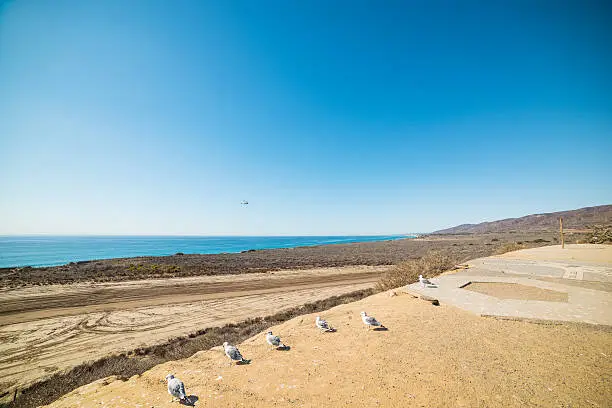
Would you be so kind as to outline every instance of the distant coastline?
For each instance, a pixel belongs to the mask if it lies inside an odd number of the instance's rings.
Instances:
[[[336,244],[384,241],[416,237],[420,234],[400,234],[396,235],[311,236],[163,236],[66,236],[38,235],[0,236],[0,268],[29,267],[45,267],[65,265],[74,262],[79,262],[123,258],[158,256],[168,256],[178,254],[212,254],[237,253],[256,250],[307,247]]]

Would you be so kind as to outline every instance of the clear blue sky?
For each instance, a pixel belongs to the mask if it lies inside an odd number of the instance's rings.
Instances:
[[[429,231],[457,224],[612,203],[612,8],[607,1],[277,1],[84,1],[16,0],[0,4],[0,234],[30,233],[93,234],[367,234]],[[242,199],[250,200],[247,209],[240,206]]]

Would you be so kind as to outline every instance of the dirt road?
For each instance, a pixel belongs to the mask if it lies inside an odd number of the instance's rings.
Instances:
[[[109,283],[62,285],[0,290],[0,391],[16,386],[20,387],[58,371],[111,354],[163,342],[170,338],[194,332],[200,329],[241,321],[251,317],[264,316],[305,303],[356,290],[371,287],[385,267],[344,267],[262,273]]]

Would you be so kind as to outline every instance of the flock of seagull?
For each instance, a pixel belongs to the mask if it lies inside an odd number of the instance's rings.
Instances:
[[[165,377],[168,384],[168,393],[173,396],[172,403],[176,397],[182,403],[187,401],[184,384],[172,374],[169,374]],[[234,361],[238,364],[247,364],[251,361],[244,358],[237,347],[224,341],[223,346],[225,354],[230,360],[230,366]],[[375,318],[362,311],[360,315],[363,323],[368,329],[373,328],[385,329],[385,326]],[[266,341],[269,345],[279,349],[289,350],[288,346],[284,345],[279,336],[274,335],[271,330],[266,333]],[[323,332],[335,332],[336,330],[325,320],[316,315],[315,326]],[[436,286],[432,282],[420,275],[419,276],[419,282],[422,288]]]
[[[169,374],[165,377],[168,384],[168,392],[172,397],[172,403],[177,397],[181,403],[188,402],[186,396],[184,383],[172,374]],[[251,361],[244,358],[237,347],[224,341],[223,346],[225,354],[230,360],[230,366],[234,361],[238,364],[247,364]],[[363,323],[368,329],[373,328],[380,328],[385,329],[385,326],[374,317],[367,314],[363,310],[360,314]],[[288,346],[284,345],[279,336],[274,335],[271,330],[266,333],[266,341],[269,345],[279,349],[288,349]],[[315,323],[316,327],[323,332],[335,332],[336,330],[325,320],[316,315]]]

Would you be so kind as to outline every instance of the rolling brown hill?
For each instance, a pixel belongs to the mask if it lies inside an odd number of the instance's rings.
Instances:
[[[558,229],[558,221],[559,217],[563,217],[563,224],[565,229],[588,229],[594,226],[607,226],[612,225],[612,205],[603,205],[601,206],[587,207],[579,209],[566,211],[530,215],[518,218],[512,218],[489,222],[485,222],[477,224],[464,224],[434,232],[434,234],[452,234],[475,233],[506,232],[513,231],[553,231]]]

